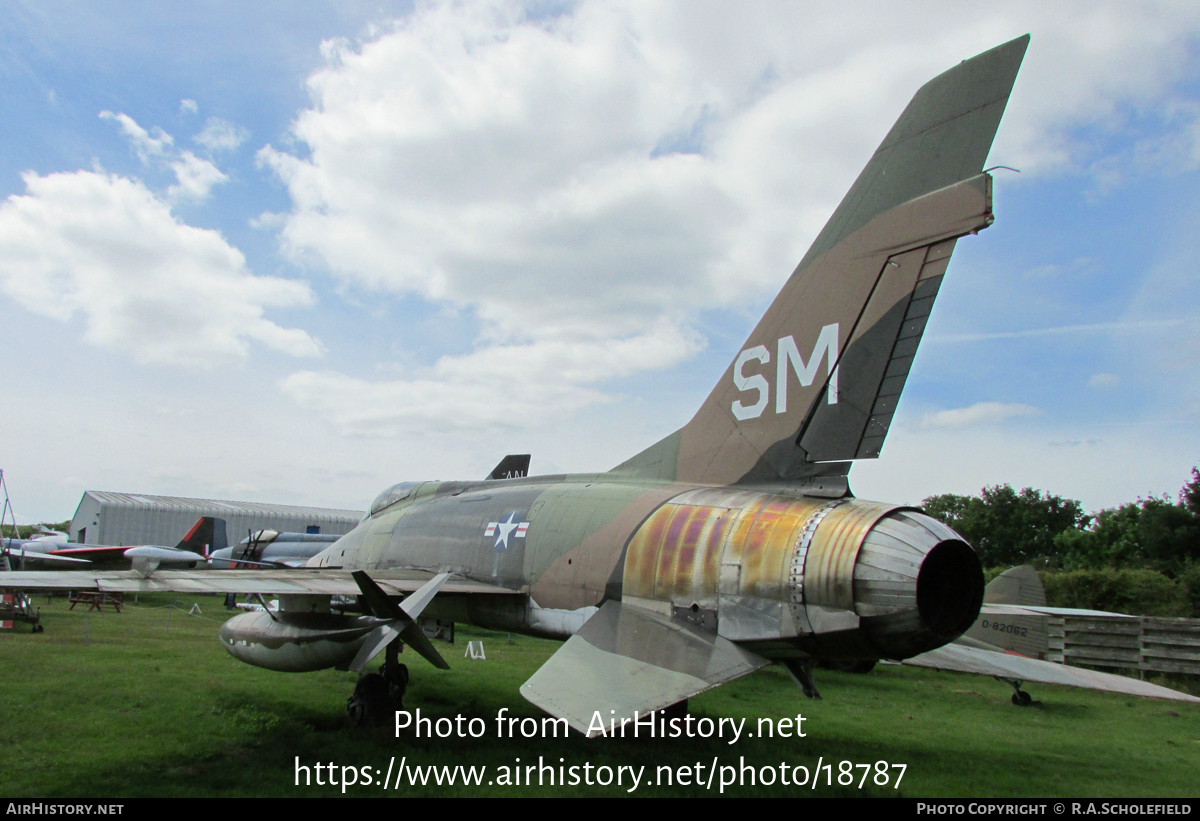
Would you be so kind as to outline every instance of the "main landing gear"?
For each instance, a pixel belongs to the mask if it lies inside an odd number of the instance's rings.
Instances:
[[[1013,679],[1009,679],[996,676],[997,680],[1007,683],[1014,688],[1014,692],[1011,698],[1013,705],[1021,707],[1026,707],[1036,703],[1028,692],[1022,690],[1021,687],[1024,681]]]
[[[385,661],[379,672],[362,676],[357,683],[353,695],[348,699],[347,711],[352,722],[356,727],[378,726],[395,711],[403,709],[403,700],[409,681],[409,672],[407,666],[399,661],[400,641],[394,641],[385,649]]]
[[[822,698],[816,686],[812,671],[818,660],[811,658],[798,659],[792,658],[783,660],[784,665],[793,679],[801,688],[806,698],[819,700]]]

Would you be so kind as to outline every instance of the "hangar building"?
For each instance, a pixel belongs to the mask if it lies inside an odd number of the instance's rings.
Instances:
[[[245,538],[248,532],[262,529],[342,535],[355,527],[363,515],[361,511],[303,507],[262,503],[227,501],[86,490],[70,524],[68,537],[75,542],[102,545],[132,545],[149,544],[173,546],[179,542],[200,516],[212,516],[225,520],[228,539],[233,544]]]

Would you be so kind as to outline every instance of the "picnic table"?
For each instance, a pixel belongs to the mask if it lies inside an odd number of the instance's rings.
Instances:
[[[72,591],[69,600],[71,604],[69,609],[73,610],[76,604],[88,604],[88,610],[95,610],[103,612],[104,606],[109,606],[119,613],[124,602],[124,594],[120,592],[112,593],[96,591]]]

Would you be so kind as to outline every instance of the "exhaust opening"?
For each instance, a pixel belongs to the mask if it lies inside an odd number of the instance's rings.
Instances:
[[[917,580],[917,607],[923,623],[928,630],[949,640],[956,638],[970,628],[979,612],[983,601],[984,587],[982,567],[976,554],[965,542],[958,540],[946,540],[938,543],[928,554],[922,563]]]

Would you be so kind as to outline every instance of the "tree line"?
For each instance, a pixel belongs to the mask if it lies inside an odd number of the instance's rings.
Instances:
[[[1150,615],[1200,617],[1200,470],[1193,468],[1190,479],[1174,499],[1168,496],[1143,498],[1112,508],[1086,514],[1080,502],[1028,487],[1018,491],[1008,484],[985,487],[976,497],[942,493],[922,501],[923,510],[945,522],[974,546],[984,567],[994,570],[989,576],[1014,565],[1031,564],[1040,570],[1051,606],[1084,607]]]

